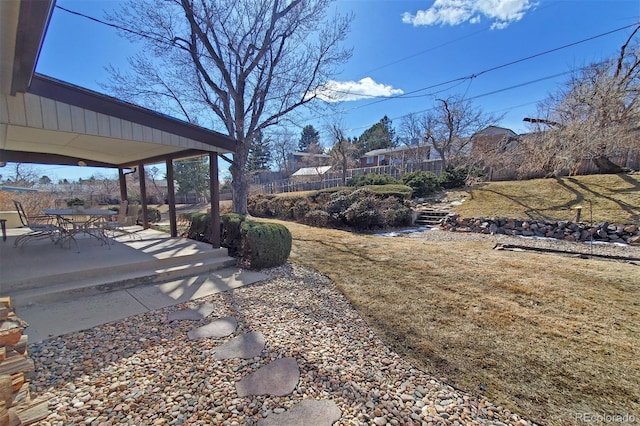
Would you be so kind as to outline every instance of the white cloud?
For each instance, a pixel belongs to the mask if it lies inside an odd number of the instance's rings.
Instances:
[[[378,83],[368,76],[358,81],[337,81],[331,80],[316,90],[315,94],[318,98],[328,102],[354,101],[364,99],[368,99],[372,97],[387,97],[405,93],[400,89],[396,89],[389,85]]]
[[[467,22],[474,24],[479,22],[483,16],[492,20],[491,29],[503,29],[513,22],[520,21],[527,11],[537,5],[533,0],[435,0],[432,6],[425,10],[418,10],[414,15],[406,11],[402,16],[402,21],[417,26],[428,25],[458,25]]]

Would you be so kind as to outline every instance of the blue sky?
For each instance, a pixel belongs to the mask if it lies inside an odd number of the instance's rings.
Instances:
[[[338,111],[349,136],[358,136],[387,114],[397,128],[405,114],[427,110],[433,105],[434,97],[463,95],[486,112],[505,115],[499,124],[520,133],[528,130],[521,119],[536,114],[536,104],[567,79],[568,75],[547,78],[616,55],[633,28],[626,29],[468,79],[424,90],[419,90],[464,77],[637,23],[640,19],[640,0],[412,0],[338,0],[334,6],[340,12],[353,12],[355,16],[346,45],[353,48],[353,56],[328,87],[359,95],[331,103]],[[111,27],[56,9],[49,27],[37,67],[38,72],[100,92],[99,84],[109,78],[104,68],[110,65],[127,69],[127,56],[137,53],[138,47],[119,37]],[[105,13],[119,7],[119,0],[58,0],[57,5],[103,20]],[[96,171],[86,168],[65,168],[42,166],[43,173],[56,178],[88,177]],[[299,125],[312,124],[321,131],[328,118],[308,110]]]

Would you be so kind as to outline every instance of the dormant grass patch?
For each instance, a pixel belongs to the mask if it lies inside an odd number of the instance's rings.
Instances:
[[[392,348],[420,367],[458,387],[487,395],[490,399],[531,419],[546,424],[572,424],[581,413],[620,414],[640,412],[640,266],[627,263],[493,250],[492,242],[436,242],[410,238],[391,238],[314,228],[294,223],[282,222],[291,230],[294,240],[291,259],[322,272],[331,278],[351,302]]]

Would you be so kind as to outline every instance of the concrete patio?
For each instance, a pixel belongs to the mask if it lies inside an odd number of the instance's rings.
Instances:
[[[31,343],[55,336],[92,327],[144,312],[180,303],[266,279],[263,274],[242,270],[235,266],[236,261],[227,255],[227,249],[213,249],[211,245],[183,238],[172,238],[166,233],[138,228],[134,236],[124,235],[111,239],[109,247],[96,239],[85,237],[78,238],[78,251],[74,245],[69,248],[55,245],[48,239],[31,241],[22,247],[14,247],[15,238],[26,230],[9,228],[7,242],[0,242],[0,296],[10,296],[17,313],[30,325],[27,331]]]

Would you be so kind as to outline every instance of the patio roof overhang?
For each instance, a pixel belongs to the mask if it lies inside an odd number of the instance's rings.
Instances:
[[[37,59],[55,2],[54,0],[2,0],[0,4],[0,49],[0,162],[18,162],[123,168],[210,153],[231,153],[235,151],[235,141],[228,136],[92,91],[35,73]]]

